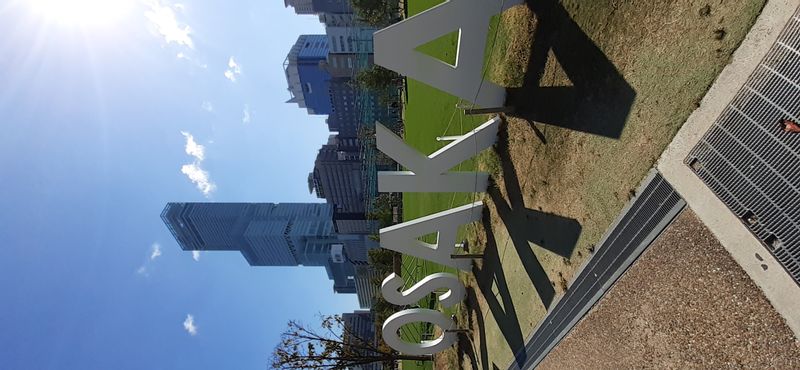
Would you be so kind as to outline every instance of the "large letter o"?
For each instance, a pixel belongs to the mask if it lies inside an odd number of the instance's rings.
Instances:
[[[401,353],[411,355],[431,355],[442,351],[452,346],[458,339],[456,333],[446,331],[450,329],[455,329],[455,323],[448,317],[438,311],[429,309],[408,309],[396,313],[387,318],[383,326],[382,331],[383,339],[387,345]],[[401,339],[397,333],[400,328],[404,325],[416,322],[427,322],[438,326],[442,329],[443,334],[434,340],[426,341],[424,340],[420,343],[410,343]]]

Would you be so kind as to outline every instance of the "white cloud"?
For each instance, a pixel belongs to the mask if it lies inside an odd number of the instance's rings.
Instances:
[[[185,152],[190,155],[194,157],[199,161],[203,161],[204,159],[205,147],[202,145],[197,143],[194,139],[193,135],[185,131],[181,131],[181,133],[186,139]]]
[[[151,251],[150,260],[153,260],[162,255],[160,244],[156,243],[154,243],[151,247],[152,253]]]
[[[198,328],[195,324],[193,315],[189,314],[187,314],[186,318],[183,323],[184,328],[189,334],[193,336],[197,334]]]
[[[194,250],[192,252],[192,257],[195,261],[199,261],[200,257],[200,251]]]
[[[231,81],[234,82],[236,81],[236,78],[232,71],[228,70],[227,69],[224,73],[224,76]]]
[[[232,82],[236,82],[237,78],[241,73],[241,69],[239,64],[235,60],[232,55],[229,59],[228,66],[229,68],[224,72],[224,76]]]
[[[246,124],[251,122],[251,112],[248,105],[245,105],[243,111],[243,115],[242,122]]]
[[[214,110],[214,108],[211,102],[207,101],[203,101],[201,105],[201,108],[206,111],[209,112],[213,112]]]
[[[195,141],[193,135],[182,130],[181,133],[186,139],[185,152],[194,158],[193,163],[183,165],[181,168],[181,172],[189,178],[206,197],[209,197],[212,192],[216,189],[216,185],[211,181],[209,173],[202,168],[202,163],[205,158],[205,147]]]
[[[175,11],[183,11],[184,7],[179,3],[172,7],[162,4],[160,0],[145,1],[145,5],[149,8],[145,13],[145,17],[149,20],[155,28],[155,31],[162,36],[167,43],[173,43],[193,49],[194,45],[191,37],[192,29],[187,25],[182,25],[178,22]]]
[[[143,264],[134,272],[139,275],[149,279],[150,274],[153,269],[154,260],[162,255],[161,245],[156,242],[151,244],[148,256],[145,260]]]
[[[176,58],[180,60],[184,60],[188,62],[195,67],[203,69],[207,69],[208,65],[206,63],[202,63],[197,59],[194,58],[190,56],[186,53],[182,51],[176,54]]]
[[[181,172],[187,176],[192,182],[196,184],[197,188],[207,197],[216,189],[216,186],[210,179],[209,173],[201,168],[199,163],[195,162],[190,164],[183,165],[181,168]]]

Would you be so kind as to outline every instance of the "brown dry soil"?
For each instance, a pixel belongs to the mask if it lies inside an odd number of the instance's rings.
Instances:
[[[497,186],[485,197],[487,213],[481,227],[472,229],[472,245],[486,247],[486,257],[469,279],[475,294],[466,310],[474,333],[467,348],[462,346],[460,355],[442,354],[448,358],[461,357],[458,362],[449,361],[450,367],[506,369],[555,298],[563,293],[577,268],[585,261],[652,165],[693,110],[743,39],[763,7],[764,0],[660,0],[638,1],[606,0],[535,0],[513,8],[502,15],[495,50],[490,56],[490,79],[509,87],[507,103],[517,110],[506,116],[499,143],[492,154],[480,157],[478,166],[492,173]]]
[[[687,209],[623,276],[609,292],[540,365],[540,369],[627,369],[638,368],[703,369],[716,368],[799,369],[800,365],[800,346],[791,331],[754,283],[692,212]]]

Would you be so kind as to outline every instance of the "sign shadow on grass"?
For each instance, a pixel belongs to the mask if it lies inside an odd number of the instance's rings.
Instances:
[[[483,221],[486,232],[486,243],[480,268],[476,263],[473,267],[473,273],[479,289],[497,325],[512,351],[516,353],[521,353],[521,357],[526,357],[524,351],[517,350],[524,347],[524,338],[519,325],[519,320],[507,282],[501,261],[501,257],[490,224],[490,215],[485,209],[483,217]],[[485,328],[481,328],[481,346],[486,347]],[[487,364],[488,358],[488,353],[484,356],[484,348],[482,348],[481,359],[481,364]],[[519,358],[517,362],[524,363],[525,358]]]
[[[508,139],[505,125],[500,131],[496,149],[500,159],[506,193],[505,197],[496,186],[490,186],[488,192],[494,205],[493,209],[507,231],[509,239],[543,306],[548,309],[555,297],[555,289],[544,268],[534,253],[531,244],[537,245],[565,258],[569,258],[576,246],[582,228],[577,220],[527,208],[525,204],[516,170],[508,152]],[[478,286],[501,332],[515,356],[515,361],[521,366],[525,361],[524,340],[515,306],[508,285],[503,266],[503,258],[506,248],[498,248],[489,208],[484,208],[483,227],[486,233],[486,243],[482,263],[472,269]]]
[[[526,74],[521,87],[507,89],[506,105],[515,107],[515,111],[507,116],[526,119],[534,130],[537,122],[616,139],[620,138],[633,103],[636,93],[602,51],[583,31],[557,0],[527,0],[527,5],[538,18],[536,27]],[[571,82],[573,86],[541,86],[550,50]]]
[[[475,342],[470,336],[465,334],[459,337],[458,350],[459,368],[464,370],[463,362],[463,358],[466,357],[470,359],[471,370],[488,370],[488,349],[486,343],[486,337],[484,317],[480,307],[474,287],[470,286],[466,287],[467,317],[467,322],[468,328],[477,328],[477,333],[480,337],[480,348],[478,349],[480,353],[480,359],[478,359],[475,346]]]

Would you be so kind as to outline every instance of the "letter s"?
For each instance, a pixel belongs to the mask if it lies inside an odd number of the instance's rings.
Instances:
[[[404,282],[402,278],[393,273],[383,281],[381,289],[384,298],[390,303],[401,306],[414,304],[438,288],[445,288],[449,290],[437,297],[442,306],[446,307],[450,307],[458,303],[464,299],[466,295],[466,290],[464,286],[458,279],[456,275],[449,273],[435,273],[427,276],[407,290],[399,292]]]
[[[458,339],[457,334],[452,332],[447,331],[455,326],[454,322],[439,311],[427,309],[408,309],[394,314],[387,318],[383,326],[382,333],[384,342],[392,348],[404,354],[413,355],[428,355],[438,353],[452,346]],[[404,325],[415,322],[428,322],[438,326],[442,329],[442,334],[436,339],[429,341],[424,340],[420,343],[412,343],[402,340],[398,334],[398,330]]]

